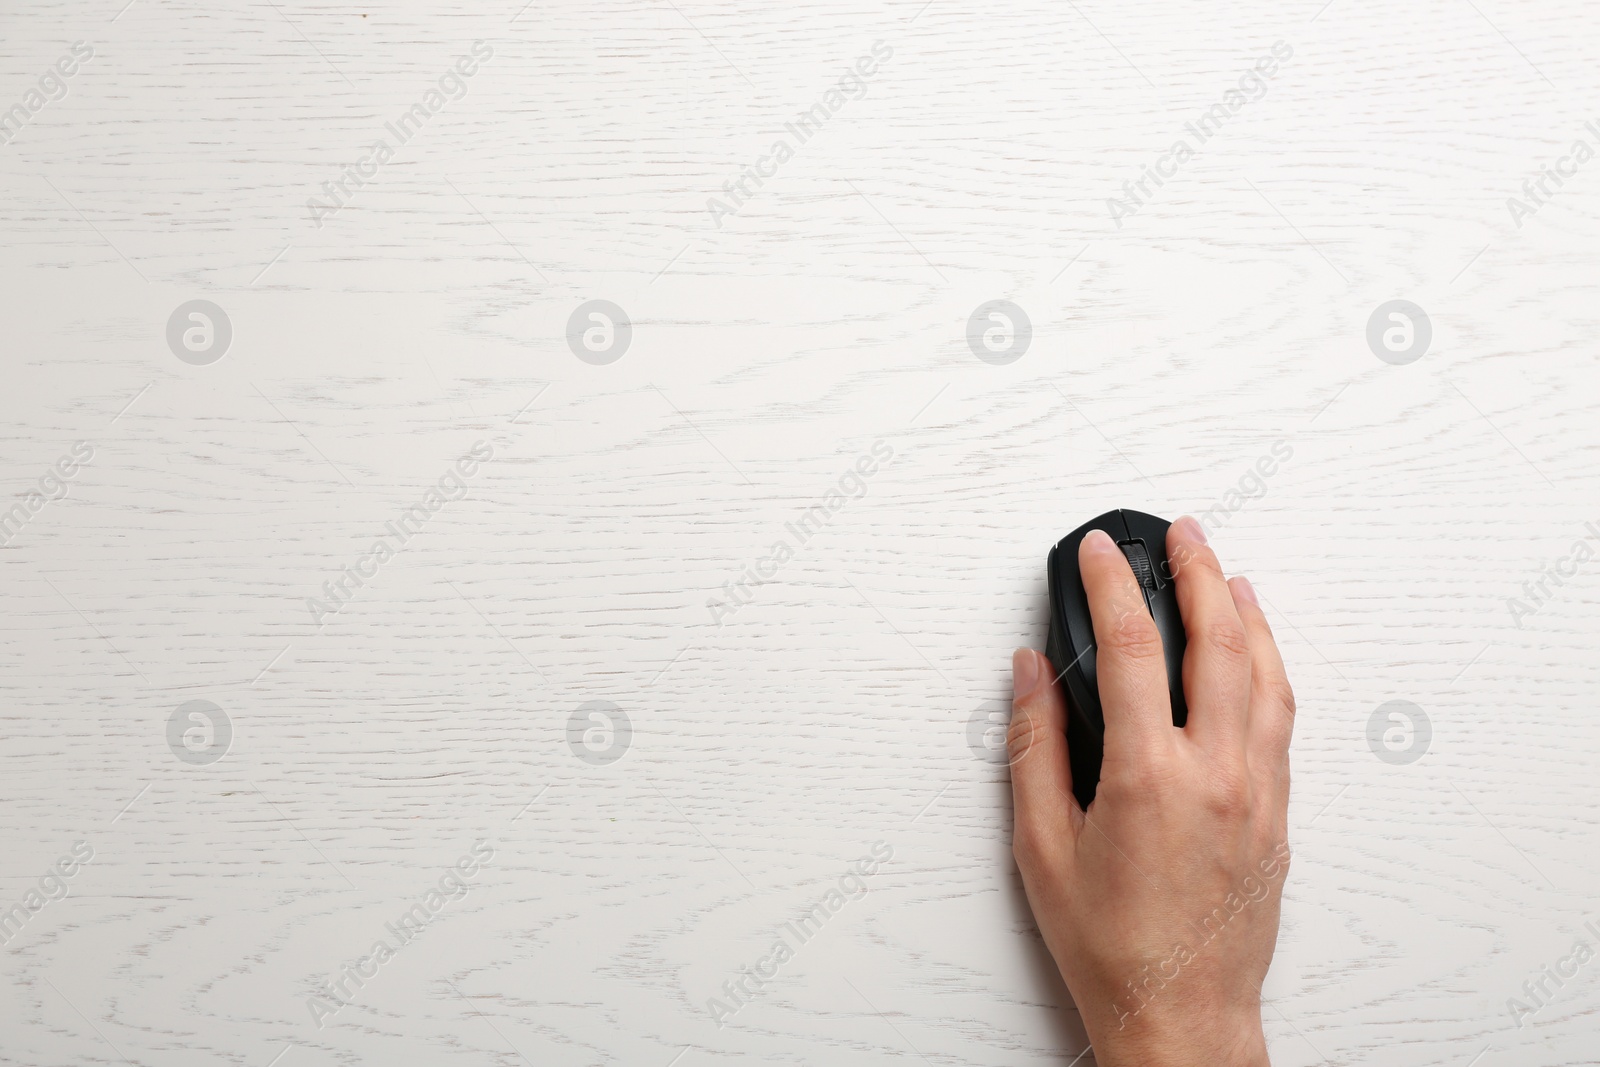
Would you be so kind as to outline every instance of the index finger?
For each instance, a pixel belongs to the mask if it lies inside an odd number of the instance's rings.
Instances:
[[[1162,639],[1126,558],[1109,535],[1096,529],[1084,537],[1079,549],[1079,566],[1091,614],[1096,644],[1096,672],[1105,725],[1105,759],[1150,757],[1172,745],[1173,725]]]

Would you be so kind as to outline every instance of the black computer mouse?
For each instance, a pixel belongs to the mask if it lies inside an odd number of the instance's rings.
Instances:
[[[1100,775],[1103,747],[1104,719],[1097,686],[1094,630],[1078,563],[1080,543],[1091,530],[1102,530],[1112,537],[1126,557],[1162,638],[1174,726],[1183,727],[1188,716],[1181,679],[1186,640],[1166,547],[1168,521],[1130,509],[1117,509],[1094,518],[1063,538],[1050,550],[1047,567],[1050,607],[1050,627],[1046,651],[1063,686],[1067,706],[1066,727],[1074,793],[1085,810],[1094,798]]]

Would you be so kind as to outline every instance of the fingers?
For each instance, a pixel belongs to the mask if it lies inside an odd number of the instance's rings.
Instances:
[[[1110,536],[1098,530],[1090,532],[1080,544],[1079,567],[1090,608],[1096,644],[1096,675],[1105,722],[1105,761],[1151,758],[1168,751],[1173,739],[1172,716],[1161,637],[1125,557]]]
[[[1251,766],[1270,770],[1284,800],[1287,796],[1288,752],[1295,719],[1295,700],[1278,647],[1251,583],[1245,577],[1236,577],[1229,582],[1229,589],[1249,639],[1251,660],[1251,706],[1246,745]]]
[[[1184,662],[1184,690],[1189,709],[1187,732],[1199,743],[1217,751],[1232,750],[1243,756],[1250,709],[1251,643],[1217,559],[1197,521],[1186,515],[1169,528],[1167,548],[1187,640]]]
[[[1036,853],[1066,851],[1075,831],[1074,815],[1081,820],[1081,812],[1071,792],[1071,774],[1064,727],[1064,699],[1048,657],[1034,650],[1019,648],[1013,654],[1014,688],[1013,714],[1007,736],[1015,810],[1015,840],[1017,850]]]

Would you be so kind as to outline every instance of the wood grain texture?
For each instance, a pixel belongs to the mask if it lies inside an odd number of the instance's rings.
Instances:
[[[2,548],[0,909],[19,902],[79,840],[95,857],[0,950],[0,1062],[7,1065],[672,1064],[1073,1064],[1086,1039],[1034,930],[1011,860],[1005,771],[969,748],[970,720],[1009,696],[1008,650],[1045,636],[1043,554],[1070,527],[1111,506],[1213,514],[1242,483],[1253,495],[1212,527],[1221,555],[1265,594],[1300,698],[1291,822],[1296,855],[1265,1017],[1275,1065],[1600,1064],[1600,963],[1589,965],[1519,1029],[1506,1007],[1596,919],[1600,562],[1587,563],[1521,620],[1506,605],[1599,521],[1600,161],[1583,166],[1518,227],[1505,204],[1600,119],[1595,12],[1576,0],[1185,4],[732,4],[715,0],[353,8],[292,0],[233,6],[35,2],[0,12],[0,111],[20,101],[75,40],[95,54],[0,151],[6,380],[0,403],[7,508],[80,440],[94,458]],[[306,998],[360,956],[478,840],[496,850],[467,891],[319,1028]],[[706,1004],[879,840],[894,858],[721,1029]],[[495,456],[320,628],[306,606],[480,440]],[[720,626],[707,607],[880,440],[894,459]],[[306,207],[478,42],[494,55],[320,227]],[[1293,57],[1120,227],[1106,208],[1280,41]],[[720,226],[707,207],[880,41],[892,56]],[[1366,347],[1368,315],[1395,297],[1427,309],[1434,340],[1417,363],[1391,367]],[[167,349],[168,316],[196,297],[225,308],[234,340],[219,363],[191,367]],[[622,305],[635,330],[623,359],[593,367],[567,349],[567,318],[591,298]],[[1024,307],[1035,332],[1022,359],[993,367],[967,347],[967,317],[999,297]],[[1368,717],[1393,698],[1425,708],[1434,736],[1420,761],[1391,766],[1368,747]],[[216,763],[183,763],[167,743],[173,710],[199,698],[225,710],[234,736]],[[568,719],[592,699],[619,705],[634,731],[625,757],[602,767],[574,756]],[[1280,440],[1293,455],[1255,491],[1253,465]]]

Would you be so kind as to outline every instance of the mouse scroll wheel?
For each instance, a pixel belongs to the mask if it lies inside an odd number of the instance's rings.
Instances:
[[[1148,592],[1156,590],[1157,584],[1153,566],[1145,546],[1139,541],[1120,542],[1119,547],[1127,559],[1134,576],[1143,590]]]

